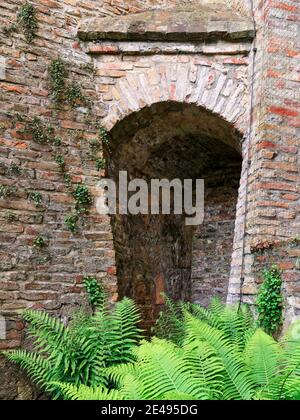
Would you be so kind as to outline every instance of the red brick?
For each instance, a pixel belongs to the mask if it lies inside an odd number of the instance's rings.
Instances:
[[[270,106],[269,108],[269,112],[272,113],[284,116],[298,116],[299,112],[291,109],[290,109],[282,107],[274,106]]]

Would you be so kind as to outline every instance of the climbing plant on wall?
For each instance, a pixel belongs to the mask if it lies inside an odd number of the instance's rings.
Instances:
[[[37,29],[38,29],[37,16],[37,11],[33,5],[28,3],[25,3],[20,9],[17,16],[17,22],[23,31],[25,38],[28,43],[30,43],[36,35]]]
[[[37,10],[32,4],[28,3],[24,3],[18,11],[17,16],[16,22],[4,28],[4,32],[7,36],[11,36],[15,32],[16,32],[20,29],[24,33],[25,39],[27,43],[31,43],[34,38],[35,38],[38,28],[37,14]]]
[[[264,271],[263,273],[264,281],[261,287],[260,287],[256,303],[258,312],[258,320],[260,327],[264,329],[269,334],[273,335],[277,333],[283,322],[283,312],[284,300],[282,294],[282,281],[281,272],[277,266],[272,266],[271,268]]]
[[[81,105],[87,105],[87,101],[82,93],[80,85],[76,81],[68,82],[68,73],[67,69],[66,64],[62,59],[58,58],[51,61],[48,71],[49,72],[50,86],[50,90],[52,98],[56,105],[62,105],[66,103],[72,108]]]

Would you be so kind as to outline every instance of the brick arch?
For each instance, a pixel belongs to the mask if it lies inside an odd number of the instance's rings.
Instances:
[[[233,70],[228,67],[220,65],[209,60],[193,59],[186,63],[166,63],[155,64],[150,68],[143,68],[132,71],[126,71],[124,76],[119,79],[116,84],[110,86],[108,93],[112,99],[109,103],[108,116],[102,121],[105,128],[110,130],[119,122],[131,114],[151,105],[163,102],[176,102],[197,105],[219,116],[241,133],[245,133],[248,120],[248,90],[246,81],[233,77]]]
[[[118,115],[120,119],[110,131],[109,155],[107,155],[107,176],[118,183],[119,170],[127,170],[130,179],[141,178],[149,182],[149,179],[185,179],[199,177],[205,178],[206,192],[205,225],[193,228],[186,227],[182,217],[157,215],[115,215],[111,217],[111,222],[117,271],[118,297],[130,296],[141,306],[145,328],[151,328],[162,306],[161,292],[167,293],[171,298],[187,300],[206,305],[212,296],[217,294],[225,300],[227,292],[233,237],[235,214],[241,170],[241,149],[239,133],[224,118],[201,105],[189,103],[177,97],[177,100],[166,100],[150,105],[149,101],[140,111],[134,107],[129,109],[130,114],[122,119],[122,114]]]

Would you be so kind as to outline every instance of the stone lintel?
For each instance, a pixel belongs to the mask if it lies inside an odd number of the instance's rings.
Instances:
[[[247,17],[243,16],[228,8],[220,5],[211,6],[205,5],[203,6],[199,5],[189,10],[175,9],[162,11],[158,10],[131,15],[127,15],[115,17],[95,18],[84,20],[80,23],[78,30],[78,37],[84,41],[145,41],[174,42],[219,40],[236,41],[253,39],[255,33],[252,20]]]
[[[88,54],[95,55],[112,55],[116,54],[129,55],[152,55],[161,54],[165,55],[186,54],[192,55],[194,54],[217,55],[223,55],[221,54],[232,55],[241,54],[248,55],[251,49],[251,43],[246,41],[233,43],[233,42],[224,41],[195,43],[188,43],[171,42],[165,43],[155,42],[121,41],[117,42],[107,41],[101,42],[88,42],[85,49]]]

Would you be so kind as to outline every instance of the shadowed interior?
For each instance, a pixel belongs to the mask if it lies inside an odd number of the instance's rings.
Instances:
[[[205,178],[205,220],[201,226],[185,226],[185,215],[117,215],[112,217],[112,223],[117,266],[119,297],[129,296],[135,299],[142,307],[145,327],[150,327],[164,302],[160,293],[164,292],[174,299],[192,300],[206,305],[210,296],[217,294],[224,298],[227,292],[234,228],[235,212],[241,168],[240,143],[241,137],[230,125],[221,118],[197,106],[168,102],[153,105],[129,116],[116,125],[111,132],[111,137],[108,161],[108,176],[117,181],[121,170],[128,172],[128,179],[141,178],[148,182],[152,179],[190,179]]]

